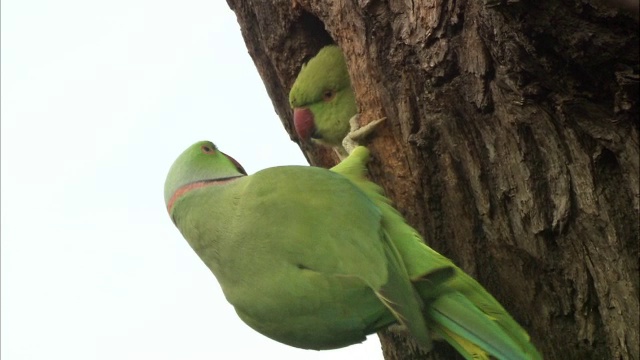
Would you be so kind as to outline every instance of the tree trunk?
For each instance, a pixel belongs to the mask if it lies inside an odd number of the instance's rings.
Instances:
[[[639,359],[639,152],[638,143],[639,47],[636,17],[606,2],[593,0],[556,0],[540,1],[496,0],[354,1],[262,1],[228,0],[238,19],[247,46],[285,128],[296,142],[287,94],[301,66],[323,46],[334,41],[344,50],[364,123],[386,116],[387,120],[371,138],[372,161],[369,166],[372,179],[382,186],[409,223],[417,228],[430,246],[449,257],[486,287],[528,331],[546,359]],[[425,358],[395,334],[380,333],[386,359]],[[310,163],[327,168],[337,162],[331,151],[299,142]],[[440,359],[454,359],[454,351],[446,344],[439,342],[429,356]]]

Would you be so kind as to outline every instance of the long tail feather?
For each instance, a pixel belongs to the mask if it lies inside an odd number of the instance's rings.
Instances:
[[[448,259],[426,245],[417,231],[407,224],[402,216],[391,205],[391,201],[385,197],[382,188],[367,179],[366,165],[369,155],[368,149],[358,146],[349,156],[331,170],[347,177],[370,198],[381,211],[383,226],[406,268],[407,273],[426,305],[428,326],[469,359],[482,359],[487,357],[487,353],[500,359],[543,359],[531,342],[527,333],[509,314],[495,298],[491,295],[476,281],[456,266]],[[444,268],[452,268],[455,272],[454,276],[449,276],[442,281],[431,282],[422,276]]]
[[[439,297],[427,307],[427,316],[443,327],[450,336],[454,334],[458,337],[470,342],[498,359],[505,360],[525,360],[530,358],[496,323],[459,292],[452,292]]]

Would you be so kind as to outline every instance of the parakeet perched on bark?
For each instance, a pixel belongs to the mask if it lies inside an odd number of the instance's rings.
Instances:
[[[248,176],[237,162],[217,149],[213,142],[201,141],[185,150],[173,164],[166,179],[164,197],[170,217],[191,246],[216,277],[226,297],[242,320],[255,330],[279,342],[305,349],[334,349],[363,341],[367,335],[397,323],[405,326],[419,344],[430,349],[432,339],[444,339],[468,359],[496,358],[501,359],[541,359],[527,334],[483,287],[446,258],[425,245],[418,234],[391,205],[378,186],[365,178],[369,151],[363,147],[356,148],[348,158],[330,170],[315,167],[289,166],[269,168]]]

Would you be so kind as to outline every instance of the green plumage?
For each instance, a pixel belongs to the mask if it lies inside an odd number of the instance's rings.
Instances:
[[[361,342],[367,335],[397,322],[406,326],[420,344],[429,349],[432,337],[445,339],[467,358],[487,358],[487,353],[499,359],[540,359],[539,355],[529,340],[528,336],[491,295],[450,261],[426,246],[418,235],[391,206],[379,187],[365,178],[368,150],[360,146],[344,161],[330,170],[312,167],[292,166],[269,168],[247,177],[237,163],[219,151],[209,142],[200,142],[187,149],[172,166],[165,184],[165,199],[171,218],[192,247],[217,278],[228,301],[232,304],[243,321],[266,336],[292,346],[311,349],[331,349]]]
[[[324,144],[337,147],[341,146],[343,139],[349,131],[349,119],[357,114],[357,106],[354,93],[352,89],[346,62],[342,51],[335,44],[325,47],[302,68],[290,91],[289,98],[291,106],[294,110],[294,124],[299,135],[304,138],[312,137]],[[306,131],[296,117],[296,110],[307,109],[312,113],[312,123],[306,125],[315,127],[312,131]]]

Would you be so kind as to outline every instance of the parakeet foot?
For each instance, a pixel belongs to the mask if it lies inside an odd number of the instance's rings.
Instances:
[[[398,335],[403,338],[410,343],[412,348],[418,348],[426,354],[430,352],[433,347],[433,343],[425,344],[421,343],[416,340],[411,334],[410,330],[406,326],[398,324],[394,324],[387,327],[387,331],[394,334]]]
[[[351,153],[376,127],[387,118],[382,118],[371,122],[361,127],[358,120],[360,114],[355,114],[349,121],[350,127],[350,131],[345,137],[342,142],[342,146],[345,151],[347,155]]]

